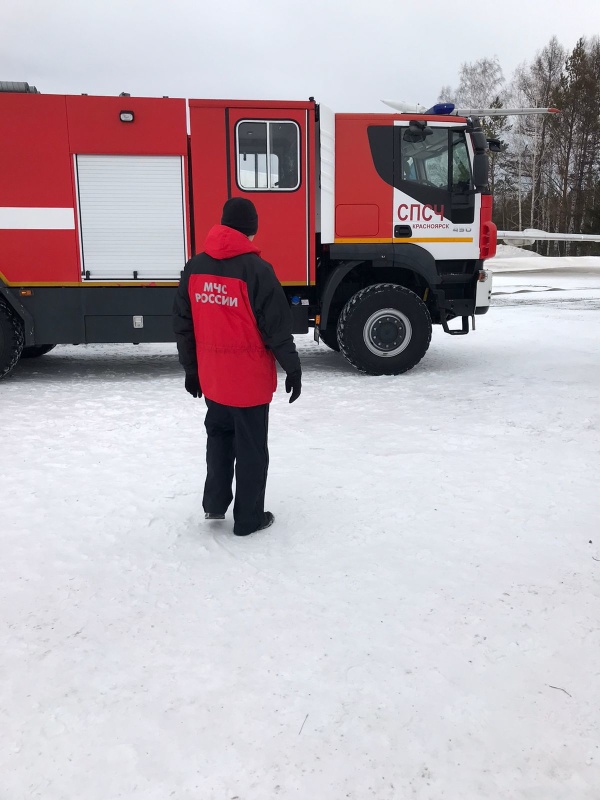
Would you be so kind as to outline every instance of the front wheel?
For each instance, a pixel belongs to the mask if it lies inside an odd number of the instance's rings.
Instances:
[[[430,344],[432,328],[430,315],[424,302],[411,290],[395,284],[375,284],[358,291],[345,305],[338,322],[338,339],[341,351],[348,361],[361,371],[371,375],[397,375],[412,369],[424,356]]]

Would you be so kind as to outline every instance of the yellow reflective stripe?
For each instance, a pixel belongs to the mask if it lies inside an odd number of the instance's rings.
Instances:
[[[394,241],[390,238],[371,238],[367,239],[359,238],[336,238],[334,241],[335,244],[356,243],[356,244],[363,243],[391,243]]]
[[[0,279],[6,286],[23,288],[30,287],[80,287],[84,288],[97,287],[111,287],[115,288],[122,287],[175,287],[179,285],[179,281],[120,281],[102,282],[98,281],[64,282],[10,282],[0,271]],[[287,281],[280,282],[284,286],[315,286],[315,281],[311,280],[309,284],[305,282]]]
[[[360,244],[383,243],[471,243],[475,240],[471,237],[430,237],[426,238],[410,237],[405,238],[374,238],[370,239],[352,238],[336,238],[334,244]]]
[[[102,282],[90,281],[70,282],[66,281],[60,282],[33,282],[29,281],[11,282],[0,272],[0,280],[6,285],[10,287],[97,287],[128,287],[143,286],[147,287],[158,286],[166,287],[173,286],[178,286],[178,281],[120,281]]]
[[[412,242],[439,243],[471,243],[474,241],[472,237],[443,237],[438,238],[397,238],[393,239],[393,243],[408,243]]]

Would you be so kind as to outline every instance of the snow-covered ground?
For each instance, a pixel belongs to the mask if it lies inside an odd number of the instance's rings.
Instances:
[[[0,385],[2,506],[0,578],[0,731],[0,797],[4,800],[165,800],[378,799],[458,800],[596,800],[600,795],[600,596],[600,268],[544,264],[553,271],[498,274],[494,307],[468,337],[448,337],[436,328],[430,352],[415,370],[396,379],[359,376],[340,356],[299,336],[306,383],[300,400],[291,407],[281,390],[272,405],[268,506],[277,516],[275,527],[241,540],[231,534],[231,522],[206,524],[200,507],[204,467],[203,403],[187,396],[172,345],[61,347],[42,359],[25,361]]]

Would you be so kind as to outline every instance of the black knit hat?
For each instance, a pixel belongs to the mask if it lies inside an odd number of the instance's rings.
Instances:
[[[248,199],[237,197],[229,199],[224,205],[221,222],[221,224],[234,229],[248,236],[256,234],[258,227],[258,217],[256,209],[253,203]]]

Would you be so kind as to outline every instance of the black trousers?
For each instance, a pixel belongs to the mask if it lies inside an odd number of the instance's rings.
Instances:
[[[216,513],[225,513],[233,498],[232,486],[235,466],[236,487],[234,509],[234,532],[242,536],[252,532],[264,523],[264,502],[269,460],[267,440],[269,404],[242,408],[222,405],[206,398],[208,408],[205,423],[207,435],[207,476],[204,490],[203,507],[205,512]]]

